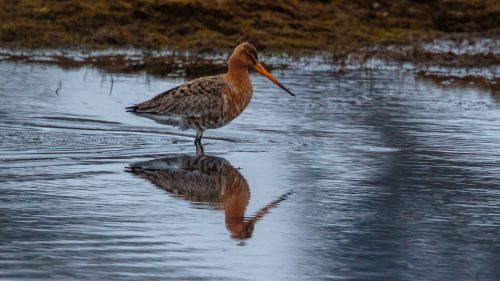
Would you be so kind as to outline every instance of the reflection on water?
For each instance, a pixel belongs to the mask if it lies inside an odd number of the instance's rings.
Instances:
[[[493,81],[488,80],[484,78],[475,76],[466,76],[461,78],[453,77],[449,77],[441,75],[430,74],[422,73],[418,73],[418,76],[425,81],[429,81],[439,88],[453,90],[458,90],[470,88],[471,89],[476,89],[480,92],[484,92],[489,93],[496,102],[500,104],[500,78]]]
[[[271,208],[276,207],[279,203],[287,198],[290,192],[283,195],[279,199],[272,202],[261,209],[253,216],[245,219],[245,213],[250,197],[250,189],[247,181],[236,168],[232,166],[226,159],[220,157],[205,155],[203,151],[203,146],[197,145],[197,152],[195,156],[184,155],[175,157],[159,158],[148,161],[134,163],[129,166],[129,171],[134,174],[173,194],[177,197],[195,203],[206,203],[215,209],[224,210],[226,227],[231,234],[231,238],[240,240],[251,238],[253,233],[255,224],[267,214]]]

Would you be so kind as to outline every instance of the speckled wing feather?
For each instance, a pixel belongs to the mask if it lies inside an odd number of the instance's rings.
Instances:
[[[126,109],[129,111],[141,114],[176,115],[187,117],[200,117],[205,115],[222,111],[225,105],[223,95],[225,81],[221,75],[199,78],[160,94],[149,100]]]

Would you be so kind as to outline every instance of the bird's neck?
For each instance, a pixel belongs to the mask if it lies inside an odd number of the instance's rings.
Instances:
[[[250,99],[252,94],[252,84],[250,78],[249,72],[247,67],[240,64],[234,63],[231,60],[228,67],[228,71],[226,75],[227,80],[235,87],[233,93],[240,95],[247,96],[248,99]]]
[[[249,74],[248,69],[246,66],[236,63],[230,60],[228,64],[228,71],[226,75],[231,81],[232,82],[237,84],[241,82],[245,83],[250,82],[250,78]]]
[[[239,65],[231,64],[230,61],[228,73],[225,76],[228,82],[229,89],[226,96],[229,106],[228,118],[233,119],[237,117],[246,107],[249,103],[252,97],[253,88],[252,85],[247,67],[243,67]]]

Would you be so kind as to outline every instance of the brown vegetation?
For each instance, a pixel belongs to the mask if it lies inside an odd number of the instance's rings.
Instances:
[[[147,49],[166,49],[182,51],[228,52],[237,42],[250,41],[260,50],[269,53],[306,54],[322,52],[341,59],[350,54],[373,55],[359,50],[369,46],[378,46],[404,44],[408,45],[418,41],[451,36],[498,36],[500,32],[500,0],[403,0],[399,1],[383,0],[376,1],[356,0],[257,0],[253,1],[233,0],[204,1],[198,0],[2,0],[0,4],[0,46],[11,48],[74,48],[90,50],[113,47]]]

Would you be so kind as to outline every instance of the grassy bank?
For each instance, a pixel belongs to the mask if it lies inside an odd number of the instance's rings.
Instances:
[[[408,45],[437,38],[495,37],[500,35],[500,0],[419,0],[383,1],[315,0],[306,1],[288,0],[259,0],[253,1],[221,0],[217,1],[183,0],[35,0],[3,0],[0,4],[0,46],[7,48],[50,49],[73,48],[89,50],[118,47],[155,50],[162,49],[203,52],[228,52],[237,42],[249,41],[256,45],[258,49],[267,53],[297,55],[311,54],[320,52],[341,59],[353,54],[360,57],[373,55],[373,51],[366,51],[368,46]],[[436,60],[423,51],[413,51],[400,55],[400,59]],[[499,60],[485,55],[477,59],[481,64]],[[384,56],[391,57],[391,52],[383,51]]]

